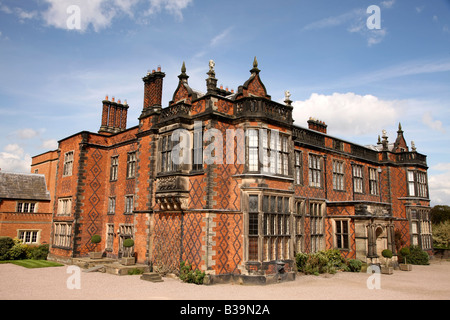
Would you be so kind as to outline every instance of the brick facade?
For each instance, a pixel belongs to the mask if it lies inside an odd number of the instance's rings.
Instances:
[[[287,269],[293,268],[295,253],[338,248],[345,257],[359,259],[371,263],[378,263],[381,250],[389,248],[395,252],[399,247],[413,243],[430,250],[429,205],[426,156],[407,146],[400,126],[395,143],[390,143],[385,135],[376,145],[365,147],[327,135],[327,125],[319,120],[309,119],[307,128],[293,123],[291,102],[288,95],[284,104],[272,101],[261,79],[258,64],[255,57],[250,77],[237,91],[218,88],[213,63],[207,75],[205,93],[190,88],[184,62],[179,77],[179,83],[168,106],[163,109],[161,102],[164,74],[159,67],[144,77],[144,103],[138,126],[125,129],[126,119],[121,118],[114,126],[109,125],[112,104],[106,99],[103,103],[100,131],[96,133],[84,131],[59,141],[55,202],[62,198],[70,198],[72,206],[70,214],[59,214],[54,206],[51,255],[56,259],[85,256],[95,248],[89,241],[92,234],[100,234],[103,240],[99,245],[105,256],[117,258],[123,254],[122,241],[129,237],[135,240],[134,253],[138,262],[147,263],[162,271],[175,271],[183,260],[213,275],[246,274],[265,274],[276,272],[276,261],[282,261]],[[172,153],[176,153],[188,160],[176,164]],[[188,149],[175,149],[183,143],[188,143]],[[126,110],[129,106],[118,104],[118,110]],[[264,163],[264,155],[274,157]],[[66,163],[72,154],[73,162]],[[199,148],[195,141],[203,141]],[[199,154],[201,162],[194,161]]]
[[[24,174],[0,172],[0,236],[6,236],[21,239],[24,243],[32,245],[49,244],[52,219],[51,198],[47,188],[45,176],[40,174]],[[47,172],[51,172],[51,161],[47,158],[46,167]]]

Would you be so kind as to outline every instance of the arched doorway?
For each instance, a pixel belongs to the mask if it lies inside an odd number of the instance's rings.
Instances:
[[[380,257],[382,256],[381,252],[385,249],[384,240],[382,236],[383,232],[383,228],[381,226],[377,226],[375,232],[375,236],[376,242],[375,240],[376,250],[376,254]]]

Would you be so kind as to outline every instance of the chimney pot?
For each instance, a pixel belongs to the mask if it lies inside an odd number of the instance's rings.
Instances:
[[[160,64],[157,68],[157,71],[160,72],[161,72],[161,68]]]
[[[115,97],[113,96],[111,101],[114,102],[115,101]]]

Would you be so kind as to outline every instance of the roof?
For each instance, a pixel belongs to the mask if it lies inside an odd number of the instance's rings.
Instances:
[[[33,200],[50,200],[50,193],[48,192],[46,187],[45,176],[40,174],[9,173],[4,172],[0,172],[0,199],[10,199]]]

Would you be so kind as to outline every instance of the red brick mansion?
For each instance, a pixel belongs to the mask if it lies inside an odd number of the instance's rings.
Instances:
[[[199,269],[216,276],[272,273],[280,261],[288,269],[293,267],[296,252],[312,252],[334,248],[339,249],[345,257],[359,259],[368,263],[377,262],[382,250],[388,248],[397,253],[397,242],[420,245],[424,250],[431,250],[432,245],[426,157],[407,145],[400,125],[394,143],[384,133],[375,145],[366,147],[328,135],[326,123],[313,119],[305,120],[305,126],[294,124],[292,116],[293,107],[288,92],[284,104],[273,101],[263,85],[256,57],[249,78],[234,92],[218,87],[212,60],[207,75],[205,93],[190,87],[184,63],[182,67],[178,85],[168,106],[161,106],[164,74],[159,67],[144,77],[144,102],[138,126],[126,128],[128,104],[106,98],[103,102],[101,124],[98,133],[83,131],[61,140],[57,151],[51,151],[57,164],[54,171],[55,191],[52,195],[53,211],[50,252],[53,259],[69,260],[74,257],[86,256],[95,247],[90,241],[92,235],[99,234],[103,238],[99,246],[105,257],[118,258],[124,253],[123,241],[129,237],[135,240],[134,252],[137,262],[170,269],[177,269],[182,261],[187,261]],[[35,157],[31,171],[43,172],[50,162],[39,162]]]

